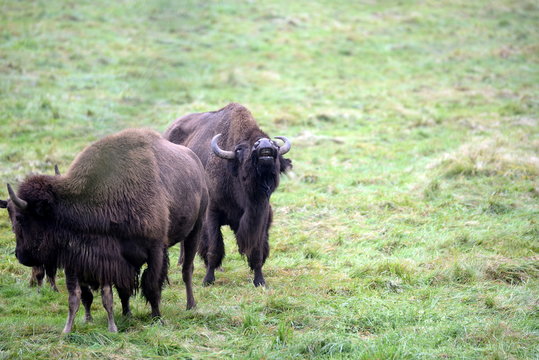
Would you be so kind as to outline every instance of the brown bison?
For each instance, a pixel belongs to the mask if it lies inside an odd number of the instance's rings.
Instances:
[[[108,331],[117,331],[112,312],[112,286],[116,287],[121,300],[124,315],[130,314],[129,299],[139,285],[139,273],[143,264],[148,264],[140,279],[142,294],[151,305],[153,317],[160,317],[159,305],[162,287],[167,276],[168,262],[167,247],[182,241],[185,254],[182,274],[186,288],[188,309],[195,305],[192,289],[193,262],[208,201],[208,194],[203,167],[196,155],[188,149],[168,142],[157,133],[149,130],[131,129],[107,137],[91,145],[78,155],[65,175],[58,176],[36,175],[28,177],[20,186],[17,195],[8,184],[9,199],[0,205],[8,208],[16,238],[16,257],[25,266],[38,266],[56,261],[57,265],[64,268],[69,296],[69,313],[64,332],[70,332],[81,299],[86,311],[86,320],[91,320],[90,307],[93,300],[91,289],[101,288],[103,304],[108,314]]]
[[[207,267],[204,284],[212,284],[215,279],[214,270],[219,267],[225,254],[221,226],[229,225],[235,234],[240,253],[247,256],[249,265],[254,272],[254,286],[265,285],[262,267],[269,254],[268,231],[272,221],[272,209],[270,203],[270,196],[279,184],[280,174],[293,167],[291,161],[282,157],[290,150],[291,144],[285,137],[275,137],[285,142],[281,147],[260,129],[249,110],[241,105],[233,103],[217,111],[191,114],[178,119],[164,132],[164,137],[174,143],[187,146],[198,155],[206,171],[210,199],[203,237],[198,250]]]

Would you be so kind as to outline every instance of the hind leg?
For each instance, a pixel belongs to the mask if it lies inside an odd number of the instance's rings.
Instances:
[[[151,313],[152,317],[161,317],[159,307],[162,288],[167,276],[168,264],[168,254],[165,246],[166,242],[164,240],[162,243],[155,246],[151,249],[147,262],[148,266],[142,275],[141,281],[142,293],[150,304],[152,309]]]
[[[194,308],[196,304],[193,293],[192,286],[192,277],[194,266],[194,259],[196,254],[197,248],[202,232],[202,218],[197,223],[194,228],[185,240],[182,242],[183,248],[184,259],[182,269],[182,278],[186,288],[187,310]]]
[[[178,266],[181,266],[184,262],[185,255],[184,254],[185,250],[184,249],[184,242],[181,242],[180,245],[180,255],[178,259]]]
[[[203,285],[209,285],[214,283],[215,279],[215,269],[220,267],[225,254],[224,244],[217,213],[209,211],[206,219],[205,232],[203,236],[200,252],[204,259],[207,270],[203,281]]]
[[[85,309],[85,322],[92,322],[93,320],[91,313],[91,306],[93,302],[93,295],[91,290],[89,286],[85,284],[81,284],[80,286],[81,292],[81,297],[82,303]]]

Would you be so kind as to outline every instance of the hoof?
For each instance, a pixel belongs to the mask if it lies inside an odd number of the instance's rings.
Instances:
[[[202,285],[204,286],[208,286],[214,284],[215,280],[215,277],[213,276],[206,276],[203,281]]]
[[[264,279],[256,279],[252,281],[254,282],[253,283],[255,287],[260,287],[258,286],[266,287],[266,284]]]
[[[110,325],[109,324],[108,330],[109,332],[116,333],[118,332],[118,329],[116,325],[114,324]]]
[[[194,302],[191,304],[188,303],[186,307],[186,310],[190,310],[196,308],[196,302]]]

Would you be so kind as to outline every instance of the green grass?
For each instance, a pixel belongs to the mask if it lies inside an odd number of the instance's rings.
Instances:
[[[268,289],[253,288],[246,260],[239,256],[230,230],[225,233],[228,255],[213,287],[202,287],[203,264],[197,259],[195,273],[197,309],[185,312],[185,293],[178,267],[170,267],[171,283],[163,293],[162,312],[166,323],[151,323],[148,307],[139,296],[133,302],[133,318],[123,318],[115,301],[119,334],[107,333],[105,313],[96,297],[93,324],[85,324],[79,313],[72,335],[60,335],[68,311],[64,277],[59,275],[60,294],[45,286],[40,292],[28,286],[30,270],[18,264],[14,254],[14,238],[6,212],[0,216],[0,358],[122,358],[383,359],[539,359],[539,69],[539,6],[536,1],[265,1],[0,1],[0,153],[1,183],[16,183],[32,172],[52,174],[57,163],[64,172],[77,153],[94,140],[127,127],[148,127],[163,131],[176,117],[193,112],[215,110],[233,101],[246,105],[270,135],[285,135],[293,141],[294,170],[272,197],[275,215],[270,237],[271,255],[265,266]],[[176,263],[178,248],[171,250],[171,263]],[[7,198],[7,190],[1,186],[0,198]]]

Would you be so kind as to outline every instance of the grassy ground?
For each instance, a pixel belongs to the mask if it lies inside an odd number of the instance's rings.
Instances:
[[[265,267],[268,289],[253,288],[246,261],[239,256],[230,232],[226,233],[227,258],[214,286],[202,288],[203,266],[197,259],[195,271],[197,310],[185,311],[185,294],[178,267],[170,269],[171,284],[163,294],[164,326],[148,320],[149,308],[139,297],[134,302],[134,318],[122,319],[116,300],[119,334],[106,333],[106,316],[97,298],[93,324],[84,324],[80,313],[72,335],[60,335],[68,311],[63,274],[59,278],[60,293],[28,287],[29,269],[19,265],[14,255],[14,239],[6,212],[0,215],[0,358],[220,358],[473,359],[527,359],[539,357],[539,30],[539,6],[536,1],[278,1],[0,1],[0,6],[0,159],[1,183],[21,181],[29,172],[52,173],[56,162],[65,171],[76,154],[92,141],[126,127],[149,127],[162,131],[177,117],[190,112],[215,110],[233,101],[248,106],[266,132],[291,137],[294,170],[272,197],[276,217],[270,239],[272,252]],[[170,260],[175,263],[179,249],[173,249]],[[1,185],[0,198],[7,198],[7,190]]]

